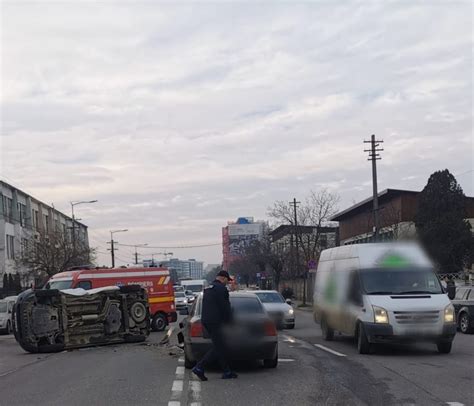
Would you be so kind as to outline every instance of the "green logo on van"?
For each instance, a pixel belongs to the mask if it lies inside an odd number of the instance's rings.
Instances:
[[[384,256],[378,261],[377,262],[379,266],[384,267],[405,267],[411,265],[409,260],[408,260],[404,257],[398,254],[394,253],[389,253]]]

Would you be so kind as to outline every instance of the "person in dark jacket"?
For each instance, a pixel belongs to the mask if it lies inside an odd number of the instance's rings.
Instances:
[[[292,289],[285,284],[284,287],[284,288],[281,293],[284,299],[292,299],[294,294]]]
[[[229,293],[226,287],[227,283],[232,280],[229,274],[225,271],[220,271],[208,288],[204,289],[201,316],[201,321],[204,327],[209,334],[212,342],[212,347],[196,365],[191,371],[203,381],[208,380],[204,372],[206,366],[218,360],[221,367],[224,372],[222,376],[223,379],[237,378],[237,374],[232,371],[229,366],[226,354],[227,350],[222,328],[226,324],[231,322],[232,315],[229,297]]]

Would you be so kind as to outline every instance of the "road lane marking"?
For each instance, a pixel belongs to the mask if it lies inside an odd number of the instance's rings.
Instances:
[[[466,406],[463,403],[455,402],[445,402],[450,406]]]
[[[184,377],[185,369],[183,366],[178,366],[176,369],[176,378],[181,379],[185,378]]]
[[[183,381],[181,380],[174,380],[172,386],[172,390],[173,392],[177,391],[182,392],[183,388]]]
[[[333,354],[340,357],[346,357],[347,355],[340,353],[322,345],[318,344],[315,344],[313,345],[323,350]]]
[[[188,391],[191,404],[199,403],[200,405],[201,397],[201,382],[199,381],[189,381],[189,386]]]
[[[280,362],[293,362],[296,360],[292,359],[288,359],[280,358],[277,360]]]

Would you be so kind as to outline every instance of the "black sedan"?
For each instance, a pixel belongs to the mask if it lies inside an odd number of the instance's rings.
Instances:
[[[264,367],[275,368],[278,362],[278,340],[276,327],[265,311],[261,302],[253,293],[230,292],[230,299],[233,315],[233,321],[224,332],[226,339],[230,360],[263,360]],[[184,339],[185,367],[192,368],[195,364],[211,347],[211,341],[208,334],[201,323],[202,293],[197,298],[189,314],[181,324]]]
[[[470,334],[474,333],[474,286],[463,286],[457,288],[455,297],[452,301],[455,309],[456,318],[458,326],[461,332],[465,334]]]

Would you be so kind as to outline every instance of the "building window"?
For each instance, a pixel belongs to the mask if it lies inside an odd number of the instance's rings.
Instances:
[[[46,233],[49,233],[49,216],[45,214],[43,214],[43,221],[44,229]]]
[[[39,214],[38,210],[32,209],[32,221],[34,231],[39,229]]]
[[[6,196],[3,196],[2,203],[4,216],[7,221],[12,222],[13,210],[13,200],[10,198]]]
[[[18,203],[17,206],[19,214],[20,225],[23,227],[27,226],[26,225],[26,205],[22,204],[23,203]]]
[[[14,239],[14,236],[8,235],[6,235],[7,254],[7,259],[15,259]]]

